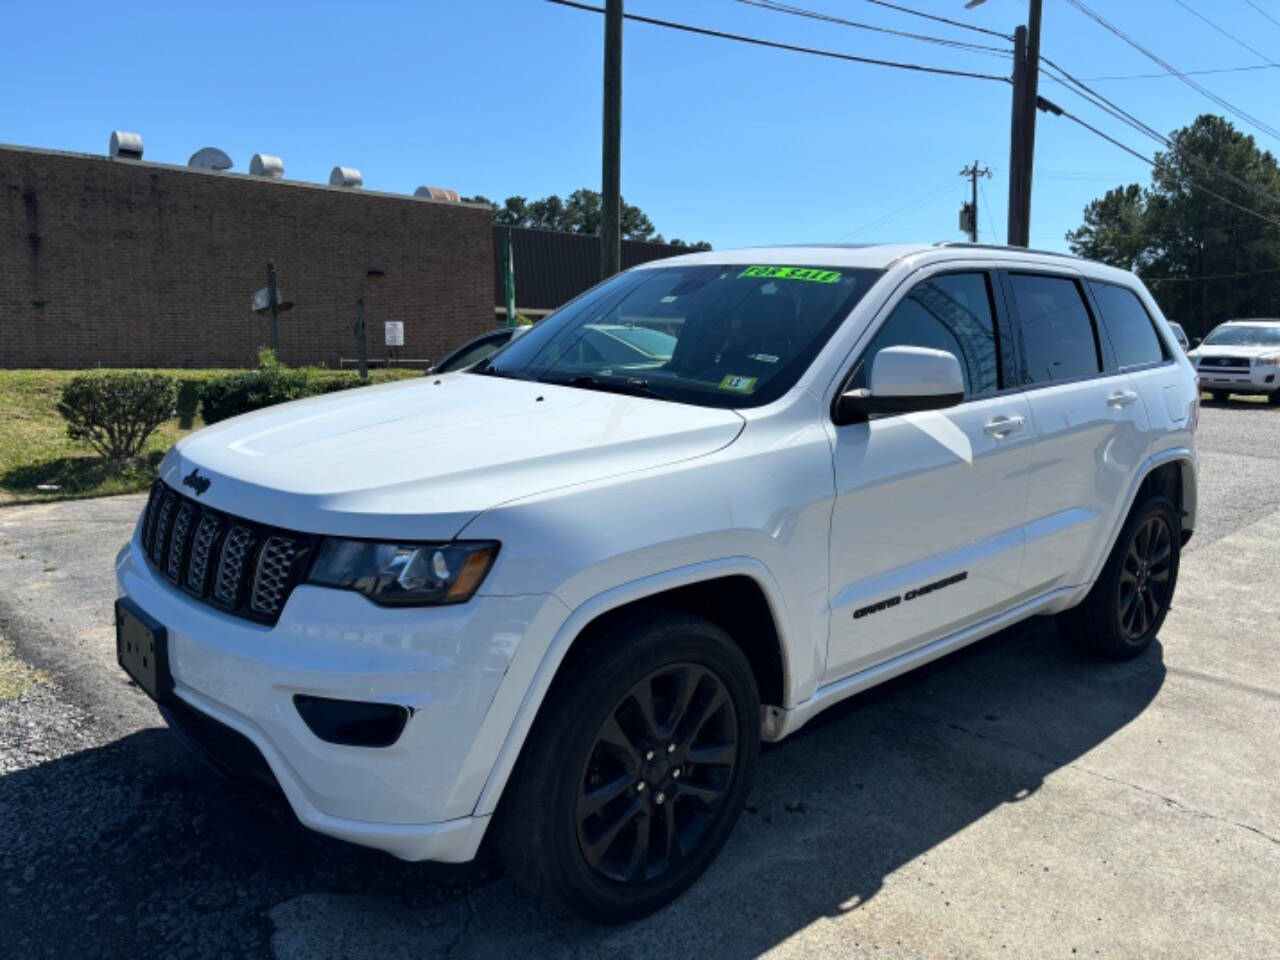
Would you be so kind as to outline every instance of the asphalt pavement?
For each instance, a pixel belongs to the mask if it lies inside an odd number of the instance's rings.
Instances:
[[[476,870],[407,863],[310,833],[279,802],[222,782],[185,752],[114,663],[112,560],[143,504],[139,496],[0,509],[0,941],[8,957],[231,957],[325,958],[745,956],[810,957],[1280,957],[1280,653],[1274,625],[1280,537],[1280,409],[1233,403],[1202,409],[1201,520],[1184,556],[1176,602],[1157,643],[1136,661],[1115,665],[1082,658],[1064,643],[1051,620],[1034,620],[837,707],[794,738],[765,751],[747,811],[718,862],[689,893],[655,916],[623,927],[603,929],[551,914],[504,881]]]

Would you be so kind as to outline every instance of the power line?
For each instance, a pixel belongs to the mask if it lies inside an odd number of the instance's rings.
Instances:
[[[1068,111],[1057,108],[1059,114],[1111,143],[1122,150],[1154,167],[1158,166],[1155,160],[1130,147]],[[1188,177],[1187,184],[1235,208],[1275,226],[1280,226],[1280,221],[1256,210],[1238,203],[1212,190],[1200,183]]]
[[[629,13],[624,13],[626,19],[694,34],[730,40],[765,47],[809,54],[834,59],[925,73],[1009,83],[1009,78],[1001,76],[905,62],[879,59],[785,43]],[[569,0],[546,0],[550,3],[594,13],[605,13],[603,8]]]
[[[989,29],[921,11],[884,0],[866,0],[868,2],[881,7],[891,9],[911,15],[975,32],[998,37],[1011,42],[1014,36]]]
[[[987,217],[992,236],[994,242],[999,243],[999,235],[995,225],[995,221],[991,213],[991,205],[985,193],[985,186],[979,181],[979,189],[982,201],[983,209]]]
[[[1276,69],[1280,64],[1267,63],[1263,64],[1181,71],[1184,76],[1218,74]],[[1098,76],[1082,78],[1091,82],[1132,80],[1137,79],[1155,79],[1176,77],[1180,75],[1168,72]]]
[[[1185,83],[1235,116],[1275,138],[1280,140],[1280,131],[1261,120],[1242,110],[1206,88],[1180,71],[1112,24],[1080,0],[1066,0],[1091,19],[1154,62],[1175,75]]]
[[[1173,276],[1161,277],[1141,277],[1145,283],[1173,282],[1188,282],[1238,278],[1256,276],[1280,272],[1280,266],[1252,271],[1184,277]]]
[[[737,0],[741,3],[772,11],[845,26],[902,37],[975,52],[992,54],[1004,57],[1011,55],[1013,51],[1008,48],[957,40],[931,35],[898,30],[868,23],[856,21],[771,0]]]
[[[1218,32],[1261,59],[1266,65],[1277,66],[1275,62],[1216,23],[1197,11],[1183,0],[1173,0],[1180,6]]]
[[[1192,154],[1182,152],[1176,143],[1093,89],[1047,57],[1042,57],[1042,61],[1052,70],[1056,70],[1062,77],[1055,76],[1042,66],[1042,70],[1048,77],[1065,86],[1103,111],[1127,124],[1157,142],[1171,152],[1206,170],[1217,174],[1243,189],[1272,203],[1280,204],[1280,198],[1217,166]]]
[[[1252,0],[1245,0],[1245,2],[1263,16],[1272,22],[1280,26],[1280,20],[1278,20],[1272,16],[1259,6]]]
[[[864,232],[874,227],[879,227],[899,217],[923,207],[944,197],[955,185],[954,177],[948,176],[945,180],[930,188],[896,208],[836,238],[842,240]]]

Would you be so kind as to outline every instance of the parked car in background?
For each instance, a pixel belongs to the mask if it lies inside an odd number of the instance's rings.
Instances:
[[[525,325],[521,326],[500,328],[481,335],[464,344],[456,349],[437,364],[427,371],[428,374],[435,374],[468,370],[488,358],[512,340],[531,328]]]
[[[1171,321],[1169,323],[1170,329],[1178,343],[1185,353],[1190,351],[1190,342],[1184,330],[1179,323]]]
[[[1110,266],[1018,249],[949,245],[792,246],[691,254],[634,267],[575,299],[472,369],[278,405],[189,434],[167,453],[135,533],[117,557],[117,660],[180,732],[224,769],[277,783],[305,826],[411,860],[470,861],[488,835],[511,876],[596,921],[625,921],[659,908],[695,881],[722,848],[745,805],[761,742],[785,739],[830,705],[1034,615],[1057,614],[1064,636],[1101,657],[1134,658],[1155,640],[1175,592],[1181,550],[1197,520],[1196,375],[1140,279]],[[1101,673],[1097,682],[1123,698],[1124,674]],[[850,849],[879,843],[873,823]]]
[[[1280,404],[1280,319],[1231,320],[1218,326],[1189,353],[1195,365],[1202,390],[1210,393],[1216,402],[1225,402],[1230,394],[1249,395],[1265,395],[1271,404]]]

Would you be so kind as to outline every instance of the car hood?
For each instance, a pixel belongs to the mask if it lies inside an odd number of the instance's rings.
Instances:
[[[294,530],[373,538],[448,539],[478,514],[500,503],[558,488],[703,456],[732,443],[745,421],[736,412],[549,384],[458,373],[355,389],[275,406],[213,425],[183,438],[166,457],[159,473],[170,486],[219,510]]]
[[[1188,354],[1194,361],[1201,358],[1222,357],[1253,357],[1280,354],[1280,345],[1252,346],[1208,345],[1202,344]]]

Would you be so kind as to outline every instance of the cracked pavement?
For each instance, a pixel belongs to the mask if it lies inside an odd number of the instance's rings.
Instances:
[[[472,871],[405,863],[309,833],[280,804],[224,783],[188,756],[114,664],[111,560],[142,506],[139,496],[0,509],[0,747],[0,937],[9,956],[367,958],[707,955],[934,957],[1266,957],[1280,954],[1280,650],[1273,625],[1280,560],[1280,411],[1236,403],[1202,411],[1201,523],[1184,556],[1176,602],[1157,645],[1133,663],[1105,664],[1081,658],[1062,642],[1051,620],[1032,621],[831,710],[796,737],[765,751],[747,811],[721,857],[690,892],[656,916],[621,928],[597,928],[549,913],[501,880]]]

